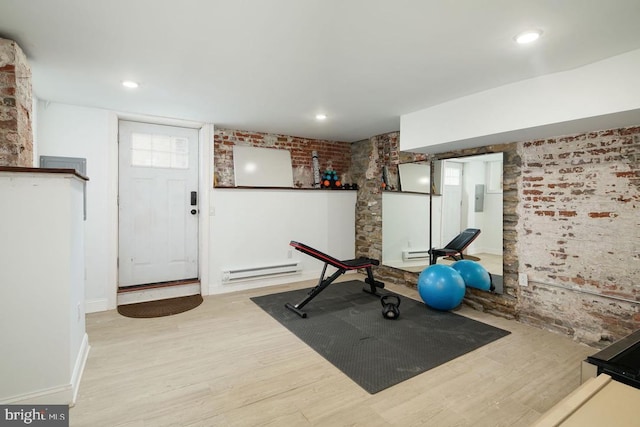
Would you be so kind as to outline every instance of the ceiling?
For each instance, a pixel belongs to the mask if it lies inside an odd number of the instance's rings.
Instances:
[[[25,52],[32,67],[34,92],[39,99],[146,115],[213,123],[222,127],[349,142],[399,129],[400,115],[426,108],[455,98],[548,73],[567,70],[640,48],[640,0],[455,0],[120,0],[98,1],[74,0],[0,0],[0,36],[15,40]],[[519,46],[512,39],[519,31],[531,28],[542,29],[543,37],[533,45]],[[141,83],[136,90],[122,88],[121,81],[131,79]],[[329,116],[324,122],[315,121],[314,116],[321,111]]]

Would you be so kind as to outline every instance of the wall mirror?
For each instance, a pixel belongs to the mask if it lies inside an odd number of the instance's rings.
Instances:
[[[400,188],[404,191],[383,193],[382,217],[383,221],[382,231],[383,239],[382,261],[383,265],[414,272],[420,272],[429,265],[429,228],[431,224],[431,245],[436,248],[442,248],[462,231],[467,228],[479,228],[482,234],[465,250],[465,257],[481,263],[493,275],[497,293],[502,293],[503,257],[503,209],[502,186],[503,152],[435,160],[431,162],[432,180],[428,185],[430,193],[406,191],[400,175]],[[439,258],[438,263],[450,264],[455,261]],[[429,165],[429,162],[414,162],[413,164]],[[401,163],[399,171],[403,169]]]

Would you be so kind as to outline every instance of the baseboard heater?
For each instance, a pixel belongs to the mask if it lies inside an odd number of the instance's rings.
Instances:
[[[428,249],[413,249],[409,250],[402,250],[402,257],[403,261],[418,260],[428,260],[430,256]]]
[[[287,262],[270,264],[261,266],[238,268],[223,270],[222,275],[223,281],[245,280],[296,273],[300,271],[300,261],[289,261]]]

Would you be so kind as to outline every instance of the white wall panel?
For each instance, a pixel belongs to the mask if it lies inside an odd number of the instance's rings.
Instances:
[[[215,189],[212,194],[213,212],[210,248],[210,293],[219,293],[310,278],[318,276],[323,264],[315,259],[293,249],[288,243],[292,240],[299,241],[339,259],[349,259],[354,257],[355,245],[355,211],[356,191],[227,189]],[[291,258],[300,260],[303,269],[301,274],[291,276],[230,283],[222,281],[222,273],[224,269],[257,266],[289,260],[289,253]]]

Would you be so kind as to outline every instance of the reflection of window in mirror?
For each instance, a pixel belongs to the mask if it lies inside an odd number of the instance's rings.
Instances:
[[[503,177],[503,161],[492,161],[487,163],[487,193],[502,193],[503,189],[502,185]]]
[[[462,169],[455,167],[451,167],[445,166],[444,177],[444,184],[449,185],[460,186],[461,173]]]

